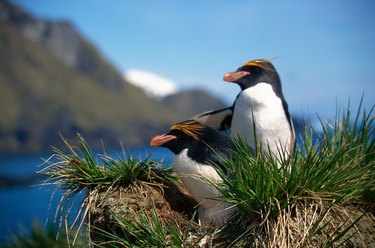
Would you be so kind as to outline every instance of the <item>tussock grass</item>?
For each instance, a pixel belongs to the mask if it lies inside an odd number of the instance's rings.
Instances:
[[[360,226],[358,223],[362,217],[373,219],[371,212],[366,217],[366,208],[375,202],[367,196],[374,192],[375,182],[375,147],[374,143],[375,131],[373,108],[368,112],[360,108],[352,119],[349,105],[347,110],[337,115],[333,125],[326,121],[321,121],[322,134],[307,126],[300,143],[292,155],[277,162],[270,153],[260,149],[256,150],[256,156],[251,156],[251,151],[243,140],[235,139],[231,158],[221,157],[221,163],[228,169],[229,175],[217,170],[225,183],[221,185],[214,182],[210,182],[224,194],[225,200],[237,206],[239,210],[232,220],[222,229],[221,233],[231,245],[240,244],[247,246],[264,247],[308,247],[336,245],[353,235],[352,231]],[[350,205],[355,207],[361,214],[353,219],[347,212]],[[358,233],[369,232],[360,227]],[[370,228],[374,232],[375,226],[370,224]]]
[[[56,186],[56,191],[61,190],[63,193],[59,201],[55,216],[55,222],[59,221],[60,227],[64,227],[66,233],[73,229],[79,229],[72,244],[74,244],[82,227],[85,223],[89,234],[91,229],[91,215],[90,210],[95,202],[100,192],[114,190],[118,187],[127,187],[134,184],[138,185],[163,188],[166,182],[176,181],[176,177],[173,173],[170,167],[163,166],[162,162],[153,161],[148,158],[144,160],[138,158],[130,157],[123,151],[122,157],[114,158],[105,153],[100,157],[96,157],[84,139],[78,134],[78,147],[73,147],[67,140],[63,139],[69,151],[65,152],[54,148],[54,155],[45,162],[49,164],[39,172],[49,177],[44,183],[45,185],[50,184]],[[73,222],[69,224],[69,218],[72,213],[72,209],[78,204],[79,209],[78,213],[73,213]],[[84,194],[80,204],[76,196]]]
[[[79,147],[74,148],[65,140],[69,152],[56,151],[54,157],[58,161],[52,163],[40,173],[50,176],[46,182],[64,191],[57,214],[67,230],[76,226],[80,229],[85,223],[90,236],[100,237],[90,242],[100,247],[338,247],[370,247],[375,245],[374,233],[375,229],[374,207],[375,199],[375,129],[374,108],[367,111],[360,106],[353,116],[349,104],[347,110],[339,111],[333,123],[321,119],[319,132],[307,124],[294,153],[278,162],[272,154],[261,149],[257,149],[254,154],[242,139],[234,139],[231,157],[224,157],[219,154],[220,163],[227,168],[227,174],[218,168],[223,184],[204,179],[222,192],[226,201],[235,205],[238,209],[230,221],[216,230],[198,227],[192,216],[193,208],[189,209],[190,215],[177,213],[166,201],[167,197],[182,209],[188,209],[182,204],[188,200],[188,196],[181,194],[178,203],[174,197],[179,191],[166,191],[176,179],[170,168],[149,159],[113,158],[105,154],[98,160],[82,137],[78,135]],[[72,198],[80,192],[86,192],[77,219],[68,226],[66,216],[70,211]]]
[[[175,180],[176,176],[172,172],[171,167],[166,167],[160,162],[153,161],[148,158],[144,160],[137,158],[127,156],[123,149],[122,157],[115,158],[107,155],[104,150],[104,155],[100,157],[96,157],[84,139],[78,134],[77,138],[79,146],[75,147],[71,146],[69,142],[63,138],[69,152],[64,152],[54,148],[54,154],[50,159],[46,161],[49,165],[39,172],[49,177],[46,183],[58,186],[58,188],[69,191],[78,191],[82,189],[91,188],[100,185],[106,186],[127,185],[137,181],[141,181],[147,183],[152,183],[161,182],[164,180]],[[56,160],[58,162],[50,162]]]
[[[154,206],[148,211],[142,210],[132,219],[127,219],[122,216],[114,215],[112,217],[115,223],[117,223],[120,228],[118,230],[109,232],[102,229],[98,229],[98,232],[105,236],[109,241],[102,242],[96,244],[100,247],[161,247],[196,247],[203,236],[192,233],[194,217],[190,220],[187,227],[183,229],[179,223],[175,222],[165,223]]]

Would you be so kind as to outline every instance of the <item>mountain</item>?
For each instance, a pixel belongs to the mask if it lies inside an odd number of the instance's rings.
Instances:
[[[128,82],[96,49],[90,42],[81,36],[69,22],[49,21],[41,20],[30,15],[22,9],[6,1],[0,1],[0,153],[11,152],[37,152],[49,150],[51,146],[61,147],[61,135],[72,139],[79,131],[94,148],[100,148],[103,142],[107,148],[119,147],[119,140],[126,146],[142,146],[148,144],[151,137],[178,121],[209,109],[200,99],[204,93],[200,92],[182,93],[181,102],[172,96],[162,101],[151,98],[142,90]]]
[[[72,138],[78,130],[90,143],[100,145],[102,139],[106,145],[116,143],[120,140],[126,145],[130,146],[147,144],[151,136],[172,123],[180,119],[180,115],[161,103],[150,98],[141,90],[125,81],[120,73],[100,55],[98,51],[78,34],[71,25],[66,22],[48,22],[35,19],[19,8],[1,0],[0,5],[0,145],[0,152],[17,151],[38,151],[49,149],[50,145],[58,145],[60,140],[59,133]],[[69,51],[64,54],[65,45]]]
[[[183,91],[173,94],[169,95],[162,99],[162,101],[166,106],[170,106],[174,111],[179,113],[183,116],[183,120],[189,118],[203,112],[210,110],[214,110],[226,107],[226,105],[219,99],[207,93],[206,91],[198,89],[191,90]]]
[[[152,72],[136,69],[132,69],[125,72],[124,76],[127,81],[143,90],[147,95],[160,101],[167,106],[168,106],[173,110],[181,115],[185,119],[189,118],[205,111],[223,108],[226,107],[222,100],[206,92],[205,90],[196,88],[187,90],[178,90],[176,83],[169,79]]]

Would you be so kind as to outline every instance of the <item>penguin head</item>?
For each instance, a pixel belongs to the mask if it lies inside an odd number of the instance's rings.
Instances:
[[[280,79],[278,74],[276,70],[272,64],[268,60],[260,59],[256,60],[249,61],[245,63],[234,72],[229,72],[224,75],[224,81],[237,83],[240,86],[242,90],[249,88],[261,82],[267,83],[271,84],[274,88],[280,88]]]
[[[195,143],[201,141],[210,128],[196,121],[192,120],[186,120],[188,121],[181,122],[176,124],[171,127],[168,133],[162,134],[156,136],[151,139],[150,144],[152,146],[164,147],[169,149],[175,154],[179,154],[182,150],[191,146]]]

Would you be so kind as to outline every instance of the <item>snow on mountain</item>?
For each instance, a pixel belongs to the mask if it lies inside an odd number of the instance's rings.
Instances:
[[[178,88],[174,82],[166,78],[155,73],[138,69],[128,69],[124,74],[124,76],[128,82],[142,89],[150,96],[158,99],[163,98],[168,95],[175,94],[178,90]]]

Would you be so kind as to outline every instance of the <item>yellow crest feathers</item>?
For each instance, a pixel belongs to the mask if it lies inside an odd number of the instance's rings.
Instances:
[[[242,67],[247,66],[253,66],[262,68],[268,70],[274,70],[269,64],[269,60],[262,59],[260,60],[255,60],[249,61],[243,64]]]
[[[198,139],[198,135],[202,134],[199,132],[204,129],[204,126],[198,122],[193,120],[189,121],[188,121],[181,123],[176,124],[171,127],[170,130],[178,130],[183,132],[189,136],[193,137],[194,139]]]

